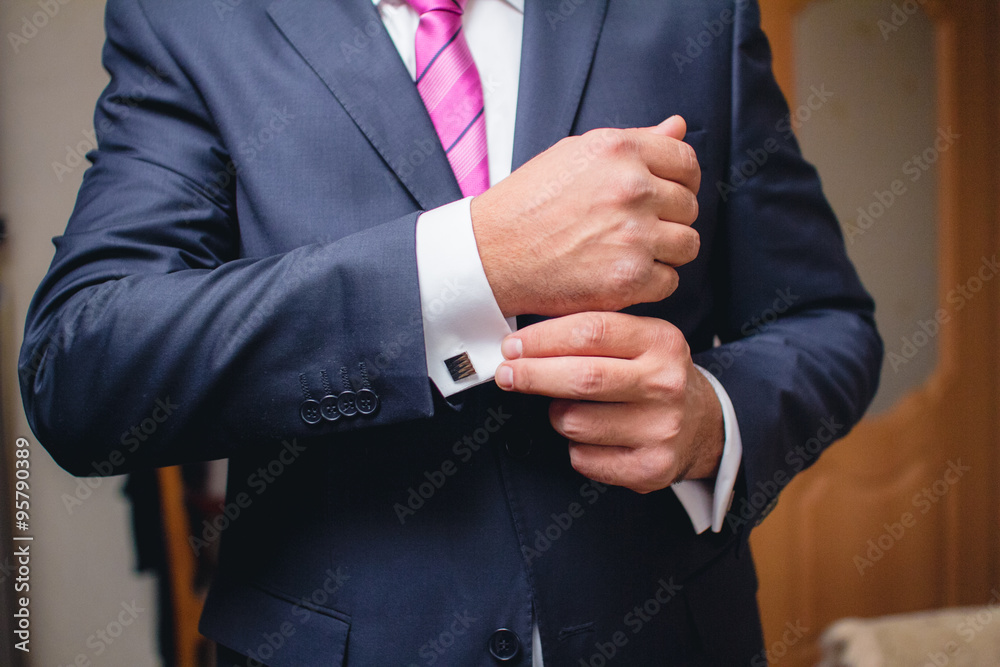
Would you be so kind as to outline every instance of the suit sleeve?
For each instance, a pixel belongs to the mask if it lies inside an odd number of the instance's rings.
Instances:
[[[326,436],[333,447],[339,433],[431,416],[433,409],[425,357],[415,254],[415,212],[331,243],[309,245],[277,256],[240,259],[234,167],[199,93],[156,37],[138,2],[110,1],[107,12],[107,41],[102,59],[112,78],[99,100],[94,118],[98,141],[65,234],[55,239],[56,254],[29,310],[18,369],[23,401],[31,428],[59,464],[78,476],[95,472],[96,464],[115,460],[114,474],[142,467],[224,457],[246,448],[287,439]],[[325,395],[321,373],[325,370],[335,393],[342,389],[340,368],[346,367],[355,391],[362,387],[361,362],[381,403],[374,414],[308,424],[299,411],[308,394],[316,401]]]
[[[717,189],[722,205],[720,238],[724,240],[714,273],[721,304],[717,326],[722,346],[695,354],[695,362],[711,371],[726,388],[737,414],[743,443],[742,492],[737,494],[727,519],[730,527],[745,536],[769,512],[780,491],[796,473],[811,465],[827,445],[846,434],[862,416],[877,389],[883,348],[873,320],[874,304],[862,286],[846,253],[839,225],[822,192],[819,177],[801,155],[789,122],[789,110],[772,75],[770,49],[760,26],[758,3],[740,1],[734,30],[733,59],[733,99],[728,171],[718,183],[702,183]]]

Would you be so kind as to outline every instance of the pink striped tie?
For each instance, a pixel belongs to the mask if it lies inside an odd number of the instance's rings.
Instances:
[[[464,196],[482,194],[489,186],[489,176],[483,94],[479,74],[462,31],[462,13],[467,0],[407,0],[421,14],[416,35],[416,84]]]

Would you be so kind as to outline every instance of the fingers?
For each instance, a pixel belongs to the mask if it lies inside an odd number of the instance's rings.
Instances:
[[[635,286],[632,296],[632,303],[655,303],[669,297],[677,288],[679,284],[679,277],[675,269],[666,263],[653,262],[646,279],[641,283]]]
[[[680,477],[686,466],[678,447],[663,444],[679,434],[680,420],[673,421],[660,410],[653,414],[636,404],[593,403],[556,399],[550,406],[550,420],[555,430],[567,438],[571,464],[578,472],[591,479],[606,484],[625,487],[642,494],[664,488]]]
[[[607,403],[557,399],[550,404],[549,417],[554,430],[571,442],[631,449],[646,446],[671,433],[660,432],[666,430],[661,421],[655,424],[650,422],[648,408],[634,403]]]
[[[673,124],[683,124],[683,120],[668,119],[664,124],[651,128],[614,129],[602,128],[587,133],[587,155],[597,155],[637,158],[645,167],[647,172],[661,179],[678,183],[696,193],[700,185],[701,171],[693,148],[675,136],[680,134]]]
[[[671,222],[660,222],[652,232],[650,242],[650,249],[655,260],[672,267],[682,266],[696,259],[700,249],[700,236],[699,232],[685,225]]]
[[[652,133],[670,137],[681,141],[687,132],[686,122],[680,115],[674,115],[662,121],[659,125],[649,128],[645,128]]]
[[[694,224],[698,216],[699,206],[695,192],[678,183],[652,177],[650,183],[652,211],[660,220],[688,225]]]
[[[496,382],[503,389],[521,393],[579,400],[613,402],[639,400],[638,389],[640,385],[640,369],[629,360],[606,357],[564,356],[539,358],[523,358],[504,362],[497,370]]]
[[[650,448],[632,449],[624,447],[613,447],[569,442],[570,462],[574,469],[586,477],[606,485],[621,486],[640,493],[647,493],[664,488],[678,478],[678,467],[673,450],[666,448]]]
[[[659,334],[656,329],[673,326],[661,320],[611,312],[586,312],[545,320],[531,325],[507,337],[502,344],[502,350],[507,359],[584,356],[593,357],[614,357],[620,359],[634,359],[650,348],[656,341]]]
[[[650,131],[636,132],[639,154],[651,173],[658,178],[679,183],[697,194],[700,187],[701,171],[694,149],[688,144],[669,136],[660,135]]]

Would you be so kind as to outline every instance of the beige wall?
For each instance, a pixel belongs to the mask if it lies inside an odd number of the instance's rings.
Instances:
[[[939,307],[937,226],[939,217],[937,194],[940,160],[961,142],[937,116],[935,30],[925,11],[914,12],[897,31],[881,28],[877,20],[892,16],[894,0],[828,0],[810,2],[798,15],[795,23],[796,129],[805,156],[816,164],[823,180],[824,189],[842,224],[847,250],[877,305],[876,320],[887,347],[879,391],[868,416],[889,411],[898,401],[928,380],[940,359],[936,337],[903,363],[887,353],[903,354],[903,339],[913,339],[922,322],[933,321]],[[813,96],[818,89],[826,99]]]
[[[60,469],[31,435],[21,408],[15,368],[25,315],[31,295],[47,269],[54,250],[50,238],[61,233],[70,214],[85,165],[72,166],[68,173],[57,174],[53,162],[67,163],[67,152],[90,143],[85,132],[91,131],[94,102],[108,79],[100,64],[104,3],[100,0],[4,0],[0,5],[0,202],[0,213],[7,218],[9,237],[0,259],[4,296],[2,365],[4,424],[3,443],[8,460],[15,437],[31,439],[31,532],[35,537],[31,567],[31,652],[25,665],[71,665],[81,655],[92,664],[144,667],[161,664],[155,651],[156,623],[154,582],[147,576],[135,574],[129,510],[121,493],[122,477],[105,479],[82,504],[68,511],[62,494],[75,495],[79,482]],[[99,629],[114,634],[122,604],[133,604],[145,610],[108,645],[96,634]],[[8,542],[4,539],[1,556],[8,556]],[[27,41],[12,40],[11,33],[25,37]],[[9,640],[5,632],[0,647]]]

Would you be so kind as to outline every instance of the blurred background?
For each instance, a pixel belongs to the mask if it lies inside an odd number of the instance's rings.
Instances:
[[[776,73],[790,103],[790,115],[774,132],[796,132],[806,156],[816,164],[843,228],[847,247],[876,302],[887,353],[880,392],[866,420],[786,488],[777,507],[753,536],[767,646],[758,665],[1000,665],[1000,278],[1000,169],[1000,48],[1000,3],[981,0],[761,0],[765,28],[773,44]],[[126,480],[122,477],[77,480],[58,468],[29,432],[21,407],[15,367],[28,303],[53,254],[52,237],[62,233],[94,143],[92,107],[108,79],[100,64],[104,3],[99,0],[3,0],[0,11],[0,211],[6,235],[0,250],[0,348],[3,474],[0,478],[0,665],[119,665],[133,667],[196,663],[195,655],[211,655],[191,632],[204,573],[211,568],[211,549],[192,548],[187,538],[217,516],[224,481],[217,465]],[[13,555],[15,463],[18,437],[30,442],[31,653],[13,650],[16,565]],[[711,42],[711,25],[677,49],[669,68]],[[763,156],[748,153],[745,162],[733,165],[730,185],[753,176]],[[793,469],[816,460],[808,441],[789,466]],[[837,423],[829,423],[816,439],[839,435]]]

